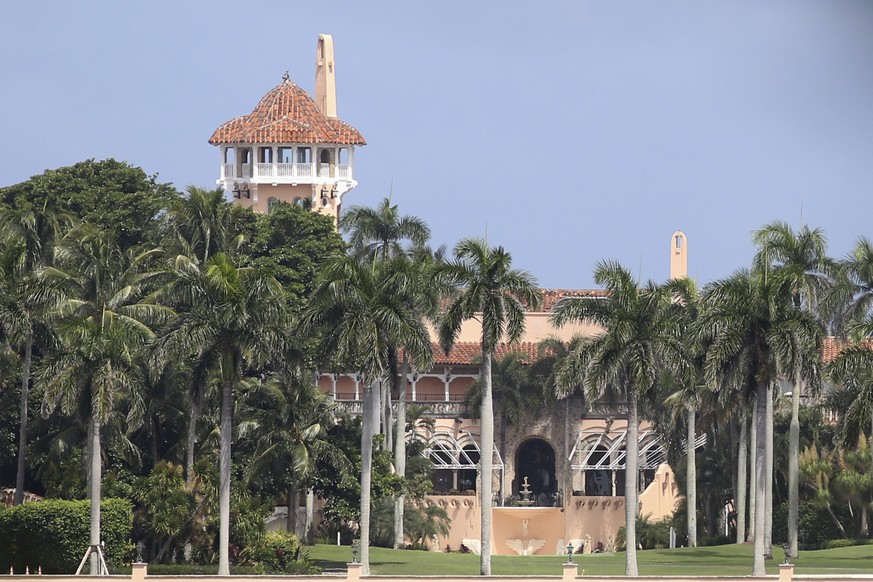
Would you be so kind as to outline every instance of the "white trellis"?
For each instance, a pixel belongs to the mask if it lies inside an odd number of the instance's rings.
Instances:
[[[479,461],[473,461],[469,454],[474,451],[481,456],[481,451],[478,441],[468,432],[465,446],[452,433],[440,431],[433,434],[428,440],[425,447],[420,454],[431,461],[435,469],[447,469],[451,470],[462,469],[468,469],[477,470]],[[500,455],[495,447],[493,454],[493,470],[502,470],[504,466]]]
[[[622,470],[626,468],[626,448],[627,430],[610,440],[606,433],[599,431],[597,435],[580,431],[568,458],[572,463],[570,467],[574,470]],[[663,445],[661,437],[652,431],[645,430],[639,432],[638,439],[639,443],[638,456],[640,470],[650,470],[657,469],[662,463],[666,462],[666,450]],[[706,444],[707,436],[703,434],[695,439],[695,450]],[[600,453],[599,459],[593,459],[596,453]]]

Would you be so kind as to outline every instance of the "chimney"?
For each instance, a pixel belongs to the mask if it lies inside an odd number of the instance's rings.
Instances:
[[[333,118],[337,117],[336,104],[336,93],[333,44],[332,36],[328,34],[319,34],[317,48],[315,87],[315,98],[316,104],[323,115]]]
[[[685,234],[681,231],[676,231],[673,235],[671,241],[670,270],[670,279],[686,278],[688,274],[687,240]]]

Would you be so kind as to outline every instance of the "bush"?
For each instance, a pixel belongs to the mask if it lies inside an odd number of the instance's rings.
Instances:
[[[180,563],[178,564],[149,564],[147,570],[148,576],[182,576],[205,575],[213,576],[217,575],[218,568],[217,564],[198,564]],[[261,573],[257,568],[249,566],[239,566],[231,564],[230,569],[231,575],[256,575]]]
[[[654,549],[669,547],[669,535],[670,521],[667,519],[659,521],[652,521],[646,516],[638,516],[636,522],[636,543],[644,549]],[[616,538],[616,545],[619,550],[624,550],[626,545],[626,527],[619,528]]]
[[[26,567],[35,573],[40,567],[45,574],[73,574],[89,546],[90,528],[90,501],[72,501],[48,500],[0,510],[0,566],[4,571],[11,566],[18,572],[24,572]],[[105,543],[104,556],[109,566],[116,567],[131,561],[135,547],[131,541],[132,519],[132,507],[129,501],[120,499],[105,499],[101,504],[101,535]]]
[[[302,547],[299,540],[295,534],[282,530],[267,532],[253,549],[250,557],[261,574],[315,574],[320,573],[321,569],[312,564],[308,558],[308,554]]]
[[[873,540],[869,539],[865,539],[837,539],[824,541],[821,545],[821,549],[831,549],[863,545],[873,545]]]
[[[801,501],[798,510],[798,540],[800,549],[814,549],[821,548],[826,541],[843,538],[843,534],[828,511],[826,507],[809,501]],[[784,503],[774,509],[773,520],[773,544],[781,544],[787,541],[787,503]],[[836,517],[845,528],[847,538],[853,538],[856,534],[854,521],[846,506],[835,505],[831,507]]]

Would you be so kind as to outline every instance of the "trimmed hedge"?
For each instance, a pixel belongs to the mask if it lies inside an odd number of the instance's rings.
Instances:
[[[0,571],[8,573],[10,566],[18,573],[24,573],[27,566],[33,574],[41,567],[44,574],[74,574],[89,545],[90,517],[90,501],[45,500],[0,510]],[[117,566],[130,561],[134,552],[134,545],[131,541],[132,523],[132,506],[129,501],[121,499],[105,499],[101,504],[101,528],[102,538],[105,543],[104,555],[109,566]]]

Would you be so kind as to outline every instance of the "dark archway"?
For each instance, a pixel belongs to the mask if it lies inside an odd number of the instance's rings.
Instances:
[[[555,451],[545,440],[534,438],[523,443],[517,450],[515,463],[516,471],[516,477],[513,483],[513,493],[518,494],[522,490],[524,479],[527,476],[531,491],[534,495],[546,494],[550,495],[557,492],[557,486],[555,456]]]

